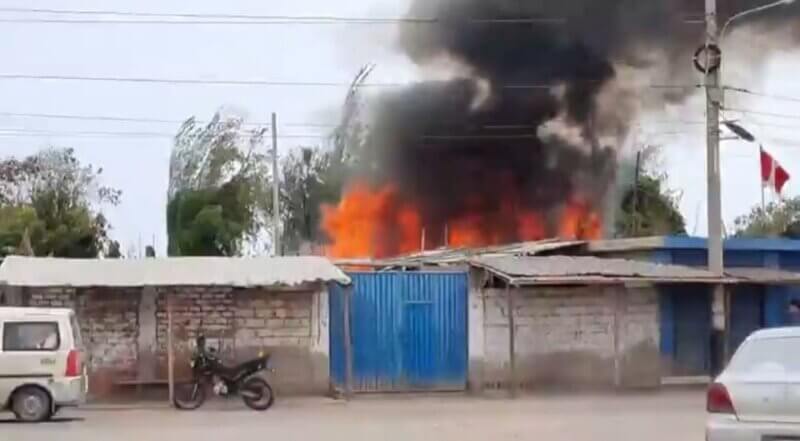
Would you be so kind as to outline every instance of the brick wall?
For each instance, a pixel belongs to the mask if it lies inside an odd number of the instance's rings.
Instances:
[[[311,358],[312,332],[311,322],[313,291],[276,292],[262,289],[238,289],[227,287],[204,287],[184,288],[160,288],[157,300],[157,338],[161,376],[165,375],[166,365],[167,318],[167,294],[172,295],[173,327],[173,336],[176,347],[176,375],[188,375],[187,366],[183,361],[190,356],[194,339],[201,325],[210,346],[218,349],[224,359],[230,362],[241,362],[257,356],[262,350],[271,354],[273,365],[277,371],[271,380],[280,392],[308,392],[328,386],[314,383],[315,361]]]
[[[515,289],[515,309],[517,378],[521,383],[531,386],[560,384],[569,385],[609,385],[615,382],[615,359],[620,366],[621,382],[632,386],[657,384],[659,378],[658,363],[658,315],[657,296],[654,290],[635,289],[627,290],[622,287],[553,288]],[[484,334],[484,382],[490,385],[498,385],[507,381],[508,369],[508,325],[507,302],[504,289],[487,289],[483,298]],[[619,355],[615,357],[615,346]]]
[[[194,339],[201,326],[210,346],[220,349],[221,355],[228,363],[238,362],[255,357],[262,350],[271,353],[277,372],[270,380],[279,392],[319,392],[327,388],[327,357],[319,357],[320,326],[311,324],[317,294],[312,291],[275,292],[261,289],[237,289],[229,287],[165,287],[156,289],[154,318],[139,317],[143,289],[121,289],[25,288],[24,293],[25,305],[41,307],[65,307],[74,309],[78,317],[92,372],[91,390],[96,396],[109,392],[115,380],[141,378],[166,378],[167,316],[167,294],[172,300],[173,337],[176,348],[176,373],[178,377],[188,375],[188,361]],[[155,350],[139,348],[140,326],[154,326],[155,343],[146,346]],[[154,372],[140,373],[138,359],[148,355],[155,359]]]
[[[136,370],[137,352],[138,318],[137,314],[140,289],[131,289],[89,288],[85,289],[63,288],[27,288],[27,305],[37,307],[65,307],[75,310],[80,324],[82,338],[88,354],[88,363],[91,370],[90,388],[94,394],[102,394],[111,389],[114,378],[129,376]]]

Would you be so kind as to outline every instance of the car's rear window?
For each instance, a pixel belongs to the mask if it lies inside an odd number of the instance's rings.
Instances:
[[[59,349],[61,343],[60,340],[58,322],[5,322],[3,329],[3,351],[51,351]]]
[[[800,337],[788,337],[784,338],[778,338],[747,340],[736,352],[727,370],[730,373],[736,374],[755,373],[800,373]]]

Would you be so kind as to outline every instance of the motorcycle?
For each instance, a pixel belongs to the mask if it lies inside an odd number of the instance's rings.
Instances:
[[[201,334],[195,340],[195,349],[190,362],[192,373],[192,378],[190,382],[177,387],[174,394],[173,403],[176,408],[182,410],[194,410],[200,407],[206,400],[206,390],[210,387],[216,395],[226,397],[240,395],[247,406],[254,410],[264,411],[271,407],[274,401],[273,390],[267,381],[256,374],[262,370],[273,371],[270,365],[270,355],[261,353],[258,357],[233,367],[228,367],[224,365],[213,348],[206,348],[206,338]]]

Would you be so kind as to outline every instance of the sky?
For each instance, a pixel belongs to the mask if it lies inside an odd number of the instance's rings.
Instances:
[[[113,83],[0,79],[0,135],[0,156],[31,154],[46,146],[74,147],[80,160],[103,168],[103,183],[123,190],[121,205],[104,209],[113,226],[112,237],[121,241],[124,252],[152,243],[163,252],[166,246],[165,212],[169,154],[178,124],[67,120],[2,116],[6,113],[90,115],[183,120],[191,116],[206,119],[222,106],[245,116],[249,122],[268,122],[272,111],[278,113],[281,155],[296,146],[319,144],[326,131],[299,125],[335,123],[347,87],[304,87]],[[397,50],[394,25],[264,25],[256,26],[3,23],[4,37],[0,42],[0,74],[142,77],[294,81],[348,83],[363,64],[376,63],[370,82],[409,82],[423,74]],[[725,118],[736,119],[754,133],[764,145],[796,178],[788,183],[784,196],[797,195],[800,187],[800,91],[800,52],[781,51],[770,57],[763,66],[751,66],[750,53],[775,46],[775,42],[733,34],[725,49],[734,54],[724,73],[724,82],[773,95],[796,97],[798,101],[731,96],[726,107],[781,114],[785,117],[727,112]],[[656,144],[661,146],[657,164],[668,176],[669,185],[680,197],[680,206],[690,233],[702,235],[706,233],[705,141],[703,100],[699,96],[657,115],[647,115],[633,135],[631,145]],[[31,1],[0,1],[0,7],[224,14],[377,17],[403,16],[409,0],[369,0],[284,2],[248,0],[208,1],[39,0]],[[761,201],[757,145],[727,140],[722,149],[723,212],[727,229],[731,230],[734,218]],[[16,129],[49,132],[149,132],[160,136],[137,137],[61,136],[10,136],[7,131]],[[22,17],[26,15],[4,13],[0,18]],[[675,120],[692,122],[666,125]]]

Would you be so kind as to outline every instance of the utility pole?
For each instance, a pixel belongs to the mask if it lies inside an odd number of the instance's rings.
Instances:
[[[280,182],[278,166],[277,127],[277,115],[273,112],[271,116],[272,148],[273,191],[273,256],[277,256],[281,255],[280,238],[280,203],[279,199],[280,195],[279,188]]]
[[[720,110],[723,98],[723,94],[720,83],[722,58],[719,42],[720,37],[717,18],[717,0],[705,0],[706,18],[705,71],[705,85],[707,112],[707,168],[708,242],[708,267],[710,272],[720,279],[724,277],[723,247],[721,203],[720,154]],[[720,337],[722,365],[726,363],[729,357],[729,301],[723,283],[714,285],[712,300],[712,324],[716,335]]]
[[[723,261],[720,166],[720,135],[719,120],[722,95],[720,84],[720,60],[713,60],[714,53],[709,48],[718,46],[719,33],[717,19],[717,0],[705,0],[706,14],[706,65],[705,85],[707,108],[707,167],[708,243],[708,262],[709,270],[718,277],[724,276]]]
[[[635,177],[633,190],[632,211],[632,230],[634,237],[638,237],[639,223],[638,219],[639,217],[638,210],[639,184],[640,186],[641,151],[638,151],[636,155],[635,170]]]

